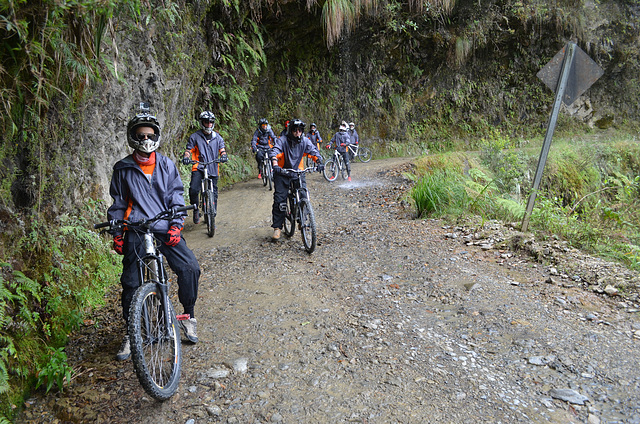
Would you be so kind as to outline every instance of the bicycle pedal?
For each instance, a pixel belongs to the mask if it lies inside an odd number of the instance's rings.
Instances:
[[[176,319],[180,321],[182,320],[186,320],[190,319],[190,314],[179,314],[181,315],[176,315]]]

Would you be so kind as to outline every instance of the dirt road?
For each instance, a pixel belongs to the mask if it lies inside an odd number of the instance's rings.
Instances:
[[[273,244],[270,230],[272,194],[256,179],[221,192],[217,234],[208,239],[203,226],[188,225],[184,235],[200,261],[203,273],[197,310],[200,344],[183,346],[184,371],[178,394],[162,404],[151,399],[138,384],[130,361],[119,363],[113,360],[122,333],[112,318],[119,315],[115,290],[110,305],[97,312],[93,323],[76,334],[67,350],[77,375],[64,393],[33,397],[19,422],[186,423],[348,423],[640,423],[640,393],[638,304],[586,290],[552,267],[537,264],[512,252],[474,245],[437,220],[411,220],[411,210],[403,200],[409,185],[401,174],[411,161],[403,158],[353,165],[353,183],[327,182],[318,174],[307,178],[318,222],[319,246],[311,256],[305,252],[298,232],[291,238]]]

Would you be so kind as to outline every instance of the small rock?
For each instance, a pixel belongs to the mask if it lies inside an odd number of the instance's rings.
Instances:
[[[590,401],[587,397],[571,389],[551,389],[549,393],[551,397],[568,402],[569,403],[579,405],[584,405],[585,402]]]
[[[611,296],[614,296],[618,294],[618,289],[617,289],[611,285],[607,285],[604,290],[605,293]]]

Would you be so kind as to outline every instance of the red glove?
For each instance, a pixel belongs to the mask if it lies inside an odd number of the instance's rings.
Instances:
[[[326,149],[329,149],[330,147],[330,146],[328,143],[326,146]]]
[[[345,143],[341,143],[340,146],[346,146],[346,144]]]
[[[172,226],[169,230],[167,234],[169,235],[169,239],[165,242],[166,245],[171,246],[175,246],[180,242],[181,238],[181,229],[180,229],[176,226]]]
[[[113,248],[116,252],[117,254],[122,255],[123,255],[124,241],[122,233],[117,235],[113,237]]]

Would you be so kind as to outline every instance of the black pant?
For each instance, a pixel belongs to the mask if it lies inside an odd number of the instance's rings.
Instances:
[[[192,171],[189,193],[190,203],[200,207],[203,205],[198,205],[198,199],[204,174],[202,171]],[[209,176],[209,179],[212,180],[213,192],[213,198],[216,211],[217,209],[218,189],[217,187],[218,177]]]
[[[177,274],[178,298],[184,308],[184,312],[194,317],[194,307],[198,293],[199,279],[201,271],[197,260],[194,254],[187,246],[186,242],[183,237],[176,246],[168,246],[163,242],[169,239],[167,235],[156,235],[161,241],[160,250],[165,257],[169,267]],[[126,231],[123,253],[123,271],[121,277],[122,292],[121,299],[124,320],[128,325],[129,310],[135,291],[139,286],[137,259],[144,254],[144,236],[131,231]]]
[[[257,168],[258,166],[258,171],[261,172],[261,166],[263,162],[265,159],[265,153],[268,149],[268,147],[257,147],[256,156]]]
[[[343,158],[346,168],[348,176],[350,176],[350,154],[348,150],[346,150],[343,152],[337,151],[340,153]]]
[[[277,228],[282,229],[285,217],[285,211],[288,194],[288,190],[290,182],[293,178],[299,178],[297,177],[290,177],[277,174],[274,177],[274,199],[272,209],[272,228]],[[301,186],[306,188],[306,183],[305,174],[301,174]]]

